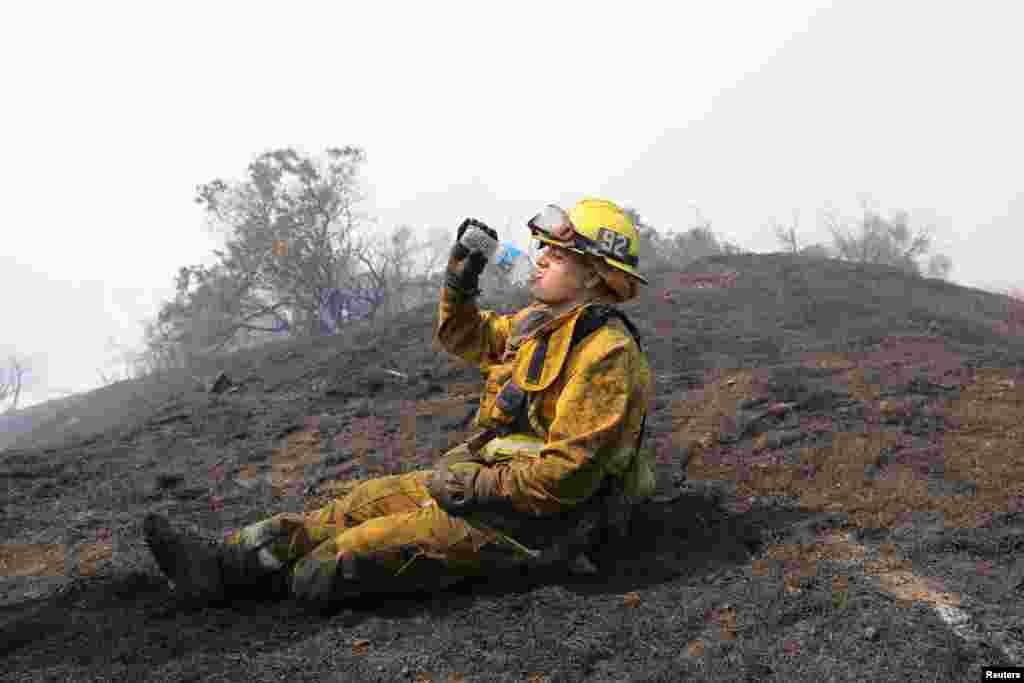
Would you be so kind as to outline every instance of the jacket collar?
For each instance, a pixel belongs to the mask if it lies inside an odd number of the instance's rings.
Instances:
[[[592,303],[605,303],[614,304],[618,302],[608,298],[597,296],[593,296],[580,300],[553,306],[539,302],[532,304],[522,311],[513,326],[511,335],[507,347],[506,357],[510,357],[525,342],[535,337],[556,329],[568,320],[583,307]]]

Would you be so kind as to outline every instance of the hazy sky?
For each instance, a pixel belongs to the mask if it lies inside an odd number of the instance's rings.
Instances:
[[[140,350],[143,325],[173,293],[174,272],[182,265],[213,262],[219,242],[204,227],[193,189],[216,177],[239,177],[256,153],[288,144],[315,154],[328,146],[358,145],[366,150],[367,209],[387,228],[399,223],[453,230],[465,215],[477,216],[497,227],[503,236],[525,245],[524,221],[543,203],[599,195],[636,208],[654,225],[681,230],[691,227],[698,208],[720,237],[757,252],[780,249],[765,222],[801,210],[799,232],[810,242],[829,242],[815,212],[828,204],[853,215],[860,193],[870,193],[883,210],[902,208],[935,226],[934,249],[953,258],[953,281],[990,289],[1024,283],[1017,255],[1024,253],[1024,105],[1020,88],[1022,4],[1014,2],[677,3],[550,3],[416,3],[119,3],[98,1],[14,3],[4,11],[2,165],[4,196],[0,282],[7,323],[0,334],[0,353],[27,356],[39,374],[39,384],[23,396],[22,406],[99,385],[98,370],[117,370],[109,340]]]

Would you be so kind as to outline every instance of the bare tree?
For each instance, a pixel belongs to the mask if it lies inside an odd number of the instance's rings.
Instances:
[[[21,393],[25,386],[25,375],[28,370],[26,362],[15,355],[10,355],[8,368],[4,371],[0,371],[0,402],[11,401],[5,412],[13,412],[17,410]]]
[[[411,281],[415,245],[411,243],[412,232],[410,226],[401,226],[388,238],[362,243],[355,253],[358,260],[363,267],[362,272],[347,274],[348,288],[369,306],[369,319],[375,318],[379,312],[390,313],[397,312],[394,305],[404,289]]]
[[[950,258],[944,254],[936,254],[931,256],[926,273],[928,277],[942,279],[947,279],[952,267],[952,262]]]
[[[372,319],[382,314],[393,315],[420,304],[430,294],[435,295],[440,286],[439,268],[448,253],[440,251],[437,231],[423,240],[414,240],[413,227],[401,224],[390,234],[377,231],[356,243],[352,251],[355,262],[354,267],[339,269],[336,275],[336,283],[345,293],[345,299],[367,313],[366,317]]]
[[[418,274],[414,279],[413,287],[416,291],[413,305],[419,305],[427,301],[436,299],[437,293],[441,287],[443,275],[454,240],[454,231],[444,228],[435,227],[428,230],[425,238],[421,241],[420,250],[423,260]]]
[[[105,371],[101,369],[97,369],[101,382],[101,386],[107,386],[122,381],[138,379],[146,375],[151,371],[146,352],[134,351],[115,341],[112,337],[108,336],[106,346],[108,350],[117,351],[117,357],[106,365],[120,365],[120,371]]]
[[[159,374],[187,367],[188,360],[179,342],[175,337],[173,326],[170,321],[157,321],[144,323],[144,338],[145,348],[140,354],[140,363],[143,375]]]
[[[678,264],[685,264],[711,255],[734,254],[742,253],[741,248],[726,242],[720,242],[712,230],[710,221],[702,225],[696,226],[683,233],[674,236],[673,241],[675,248],[674,260]]]
[[[893,212],[887,220],[864,199],[862,203],[863,215],[854,225],[834,211],[823,211],[823,219],[833,236],[833,241],[841,259],[857,262],[890,265],[914,275],[920,275],[921,271],[916,259],[927,252],[931,244],[930,230],[926,228],[911,236],[908,223],[908,214],[903,211]]]
[[[713,255],[728,255],[746,253],[738,246],[724,241],[720,241],[713,231],[711,221],[699,214],[695,225],[685,232],[662,234],[652,225],[643,219],[636,209],[625,206],[624,211],[629,215],[640,233],[640,251],[644,269],[649,269],[652,273],[665,268],[677,269],[682,268],[695,261]]]
[[[799,210],[793,209],[793,222],[787,225],[782,225],[773,218],[770,222],[770,226],[773,230],[777,239],[782,243],[788,252],[796,254],[801,252],[798,242],[796,231],[799,224]]]
[[[781,224],[773,217],[767,226],[772,228],[776,238],[783,246],[786,252],[814,259],[825,259],[831,256],[829,250],[823,245],[817,243],[801,247],[797,231],[799,223],[799,211],[794,209],[792,215],[792,222],[788,224]]]
[[[447,229],[435,227],[427,231],[422,239],[412,244],[412,248],[406,257],[411,262],[406,271],[406,279],[400,283],[397,296],[401,297],[401,310],[417,306],[427,301],[435,300],[441,287],[441,280],[455,236]],[[420,256],[419,265],[413,265],[414,256]]]

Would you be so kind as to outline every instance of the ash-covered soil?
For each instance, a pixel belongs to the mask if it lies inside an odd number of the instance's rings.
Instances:
[[[598,576],[581,578],[556,570],[495,575],[430,595],[370,595],[321,617],[303,613],[290,602],[240,601],[230,607],[185,612],[144,547],[139,528],[146,512],[159,511],[214,536],[280,511],[313,509],[365,478],[429,466],[438,453],[465,436],[481,383],[479,372],[430,345],[437,312],[434,305],[325,338],[282,342],[225,356],[191,371],[121,383],[93,392],[0,453],[0,680],[240,680],[383,681],[976,680],[983,664],[1024,664],[1024,408],[1024,330],[1014,328],[1006,297],[903,275],[889,268],[765,254],[707,258],[685,271],[735,275],[719,288],[687,289],[678,273],[657,273],[640,300],[622,307],[639,327],[657,379],[658,396],[648,419],[646,446],[657,450],[659,494],[637,511],[630,538],[596,552]],[[481,307],[511,312],[526,301],[481,301]]]

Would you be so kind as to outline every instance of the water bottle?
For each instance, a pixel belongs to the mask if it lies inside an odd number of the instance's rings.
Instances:
[[[510,242],[502,242],[498,247],[492,262],[495,266],[507,274],[511,280],[518,282],[526,280],[532,270],[532,266],[527,253],[517,247]]]
[[[496,266],[504,266],[511,267],[517,258],[521,256],[523,252],[509,242],[501,242],[497,250],[493,261]]]

